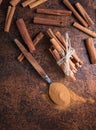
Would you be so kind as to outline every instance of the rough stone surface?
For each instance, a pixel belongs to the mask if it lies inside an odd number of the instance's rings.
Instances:
[[[55,105],[44,95],[48,95],[48,87],[47,83],[43,80],[25,58],[22,63],[17,62],[17,58],[20,53],[18,48],[13,41],[14,36],[24,43],[20,35],[15,23],[16,19],[21,17],[25,19],[24,20],[28,28],[30,34],[33,39],[36,34],[42,31],[45,35],[41,42],[36,46],[36,50],[33,55],[53,81],[57,81],[63,83],[67,87],[68,87],[72,90],[77,94],[86,98],[91,97],[96,101],[96,65],[92,65],[89,60],[87,51],[84,44],[84,40],[89,37],[89,36],[72,27],[71,23],[78,20],[72,15],[69,19],[69,26],[64,28],[49,26],[37,25],[32,23],[33,16],[35,15],[35,9],[31,10],[28,7],[24,8],[21,6],[21,2],[17,7],[10,29],[10,33],[4,33],[4,26],[6,15],[9,0],[4,0],[0,6],[0,130],[96,130],[96,102],[93,104],[87,103],[78,105],[72,108],[70,108],[65,111],[57,109]],[[83,60],[84,64],[82,68],[78,69],[78,73],[76,75],[77,81],[74,83],[64,76],[64,75],[49,52],[50,43],[48,38],[46,34],[46,30],[50,27],[54,30],[59,30],[63,35],[67,31],[71,39],[72,45],[75,49],[79,57]],[[77,0],[79,2],[83,5],[95,23],[94,27],[90,27],[91,30],[96,31],[96,13],[93,7],[93,0]],[[49,0],[44,4],[38,7],[42,8],[68,9],[63,5],[62,0]],[[72,4],[77,1],[70,0]],[[95,44],[96,43],[96,39],[93,39]],[[21,0],[22,3],[25,0]]]

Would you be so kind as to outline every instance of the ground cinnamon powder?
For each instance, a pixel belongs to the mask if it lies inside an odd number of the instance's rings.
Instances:
[[[78,95],[68,88],[66,87],[61,83],[55,82],[56,83],[52,83],[50,86],[49,91],[49,95],[51,99],[57,106],[58,107],[63,108],[61,109],[65,109],[69,107],[74,106],[79,104],[88,102],[92,104],[95,102],[92,98],[84,98]]]
[[[49,95],[53,102],[58,105],[67,107],[68,105],[69,107],[70,101],[70,94],[68,90],[63,84],[56,82],[54,84],[53,82],[50,86],[49,91]]]

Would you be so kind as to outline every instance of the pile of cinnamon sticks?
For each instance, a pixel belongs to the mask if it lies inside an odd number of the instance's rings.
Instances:
[[[36,14],[34,17],[33,21],[35,24],[39,24],[56,26],[63,27],[68,26],[69,23],[68,18],[73,13],[77,19],[81,22],[82,25],[76,22],[73,23],[73,26],[91,36],[92,37],[96,37],[96,33],[88,29],[87,27],[95,25],[94,24],[94,23],[88,14],[80,3],[76,3],[75,5],[78,10],[77,12],[75,9],[68,0],[63,0],[63,2],[70,10],[71,11],[66,10],[64,10],[58,9],[60,10],[52,9],[48,9],[40,8],[36,9]],[[53,56],[55,58],[56,62],[60,61],[64,56],[63,53],[67,54],[66,53],[66,40],[64,36],[58,31],[54,33],[50,28],[47,30],[47,34],[48,34],[50,38],[50,43],[51,41],[52,45],[49,50],[50,50],[50,52]],[[23,19],[21,18],[16,21],[16,23],[17,27],[24,42],[28,47],[30,53],[32,53],[35,51],[35,47],[43,37],[45,35],[41,32],[36,36],[34,40],[33,41],[29,33],[26,25]],[[9,32],[12,21],[17,4],[21,1],[19,0],[10,0],[6,17],[5,26],[4,32]],[[80,68],[81,68],[83,63],[82,61],[75,52],[74,52],[69,60],[69,65],[72,72],[72,73],[69,74],[69,77],[74,81],[76,80],[75,73],[77,73],[78,66]],[[96,63],[96,49],[94,49],[94,45],[92,39],[88,38],[86,41],[86,47],[89,53],[90,57],[92,63]],[[27,0],[22,3],[23,8],[24,7],[28,6],[32,9],[38,6],[47,1],[48,0]],[[24,55],[26,58],[26,54],[21,53],[18,57],[19,62],[20,62],[24,59]],[[65,65],[63,62],[60,66],[63,72],[65,73],[64,70]],[[30,59],[29,57],[29,61],[30,63]],[[34,64],[33,61],[32,64]]]
[[[37,24],[50,25],[62,27],[68,26],[70,22],[68,22],[69,15],[70,17],[72,13],[71,11],[56,9],[58,10],[54,9],[49,9],[39,8],[37,9],[36,10],[36,14],[35,15],[37,16],[34,16],[33,23]]]
[[[94,24],[93,20],[92,20],[82,5],[78,2],[75,4],[76,9],[73,7],[69,1],[70,0],[63,0],[63,3],[71,10],[69,11],[73,11],[72,12],[77,19],[82,23],[80,24],[76,22],[73,23],[73,26],[83,32],[89,35],[90,36],[92,37],[90,37],[85,40],[85,44],[90,58],[91,63],[94,64],[96,63],[96,50],[94,46],[94,44],[92,38],[96,38],[96,33],[87,28],[88,27],[95,25]]]
[[[51,48],[49,49],[51,53],[57,62],[61,59],[63,58],[63,52],[67,53],[65,52],[66,50],[66,42],[65,38],[61,33],[57,31],[58,32],[53,33],[53,31],[49,28],[47,31],[48,36],[49,34],[50,40],[50,41],[52,44]],[[71,69],[73,73],[68,76],[74,81],[76,80],[75,75],[74,75],[77,71],[77,67],[81,67],[83,63],[81,59],[80,59],[76,53],[75,51],[72,56],[69,60],[69,64]],[[61,64],[61,66],[60,66],[64,73],[64,64],[65,63]]]
[[[17,4],[21,1],[19,0],[11,0],[9,1],[10,5],[8,7],[6,18],[5,22],[5,26],[4,30],[5,32],[9,32],[12,21],[15,11]]]
[[[32,9],[46,2],[48,0],[25,0],[22,4],[23,7],[29,6],[30,8],[31,9]]]
[[[75,4],[75,6],[77,9],[77,10],[73,7],[69,1],[70,0],[63,0],[63,3],[71,10],[69,11],[73,11],[72,12],[77,19],[79,20],[82,25],[78,24],[80,23],[75,22],[74,21],[73,26],[78,29],[91,36],[92,37],[96,38],[96,33],[88,29],[87,27],[95,25],[94,24],[94,22],[93,21],[88,14],[82,5],[78,2]]]

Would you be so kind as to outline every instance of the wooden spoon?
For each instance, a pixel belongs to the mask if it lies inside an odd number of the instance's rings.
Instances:
[[[50,85],[49,88],[49,95],[53,102],[58,105],[63,106],[68,106],[70,103],[70,95],[69,91],[63,84],[58,82],[54,82],[52,83],[51,79],[49,77],[45,72],[43,69],[34,58],[31,54],[31,53],[27,51],[25,47],[23,46],[21,42],[20,42],[16,39],[14,39],[14,41],[24,55],[29,62],[35,69],[46,82]]]

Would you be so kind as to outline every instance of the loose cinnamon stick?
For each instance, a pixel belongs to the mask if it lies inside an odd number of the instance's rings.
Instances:
[[[6,17],[5,26],[6,24],[8,19],[12,6],[8,6],[8,8]]]
[[[38,13],[47,14],[54,15],[65,16],[69,16],[73,13],[71,11],[63,10],[49,9],[43,9],[39,8],[35,11]]]
[[[43,69],[38,63],[35,59],[31,54],[32,53],[28,52],[22,44],[22,43],[17,40],[19,39],[14,39],[14,41],[18,47],[24,55],[29,62],[40,75],[41,77],[49,83],[51,83],[51,80],[50,79]]]
[[[35,38],[33,41],[34,46],[36,46],[39,41],[44,37],[44,35],[41,31]],[[18,61],[21,62],[22,62],[23,58],[24,60],[24,55],[21,53],[18,57]]]
[[[96,50],[94,46],[94,44],[92,38],[88,38],[87,40],[86,38],[86,43],[85,44],[89,54],[90,60],[92,64],[96,64]]]
[[[10,3],[12,6],[16,6],[20,1],[21,0],[11,0]]]
[[[24,7],[28,6],[29,4],[34,2],[38,0],[27,0],[23,2],[22,5]]]
[[[16,23],[19,31],[24,41],[28,47],[30,52],[32,53],[35,49],[35,48],[32,41],[28,31],[25,24],[24,20],[21,18],[17,20]]]
[[[2,2],[2,0],[0,0],[0,5]]]
[[[44,36],[44,35],[41,31],[35,38],[33,41],[34,46],[36,46]]]
[[[34,8],[42,4],[48,0],[39,0],[37,1],[33,3],[33,2],[30,4],[29,5],[30,9]]]
[[[57,62],[61,59],[61,58],[57,50],[52,48],[53,49],[50,48],[49,50]],[[75,74],[70,74],[69,77],[74,81],[76,81],[76,79],[74,75]],[[63,72],[64,72],[64,68],[65,66],[66,65],[62,64],[60,66]]]
[[[7,32],[9,32],[12,20],[16,7],[12,6],[14,7],[11,7],[11,9],[6,22],[4,31]]]
[[[95,38],[96,38],[96,33],[84,27],[78,23],[76,22],[74,22],[73,26],[87,34]]]
[[[23,62],[22,61],[24,58],[24,56],[22,52],[18,57],[19,58],[17,58],[19,62]]]
[[[34,17],[33,22],[37,24],[50,25],[58,26],[63,27],[67,26],[68,24],[67,20],[66,19],[65,17],[65,21],[59,19],[57,20],[58,19],[55,20],[53,16],[53,19],[49,18],[45,17],[47,18],[37,17],[38,16]]]
[[[83,7],[78,1],[75,5],[76,6],[78,10],[81,14],[88,24],[90,26],[94,25],[94,23],[88,14]]]
[[[73,13],[77,19],[81,22],[83,26],[88,27],[88,24],[86,22],[79,14],[74,8],[69,1],[70,0],[63,0],[63,2]]]
[[[59,31],[58,30],[55,34],[60,41],[64,46],[66,49],[66,41],[64,37],[64,35],[63,37]],[[73,56],[74,60],[78,63],[80,64],[76,64],[79,66],[77,67],[81,67],[81,66],[83,63],[81,59],[80,59],[76,53],[75,51],[72,56]]]

